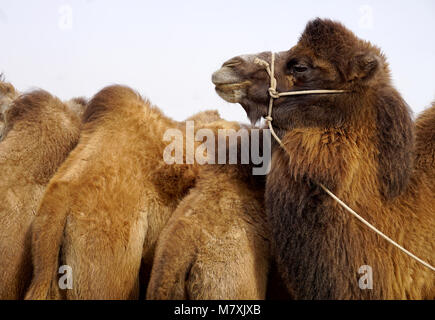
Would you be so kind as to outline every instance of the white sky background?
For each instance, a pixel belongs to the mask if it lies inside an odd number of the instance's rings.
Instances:
[[[174,1],[42,0],[37,1],[19,0],[0,0],[0,70],[20,91],[37,87],[45,89],[63,99],[79,96],[90,97],[106,85],[118,83],[133,87],[162,109],[166,115],[181,121],[199,110],[217,109],[225,119],[248,122],[241,106],[226,103],[218,97],[211,82],[211,75],[225,60],[240,54],[273,50],[280,51],[287,50],[295,44],[307,21],[318,16],[340,20],[359,36],[381,47],[389,59],[395,85],[415,112],[421,111],[435,99],[435,0],[323,1],[256,1],[219,0],[211,1]]]

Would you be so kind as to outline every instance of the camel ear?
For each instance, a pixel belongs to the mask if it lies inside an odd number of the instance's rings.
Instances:
[[[348,81],[359,80],[368,80],[372,78],[377,72],[381,67],[382,64],[381,59],[379,56],[371,52],[366,53],[360,52],[353,57],[349,62],[348,75]]]
[[[395,90],[390,94],[386,94],[377,104],[378,108],[377,113],[378,143],[378,172],[380,192],[385,199],[391,199],[401,194],[407,187],[411,173],[413,164],[414,130],[414,125],[411,118],[409,109],[406,103]]]

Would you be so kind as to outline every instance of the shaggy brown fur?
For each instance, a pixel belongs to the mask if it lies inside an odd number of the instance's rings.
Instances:
[[[414,128],[407,105],[391,84],[388,64],[378,48],[358,38],[341,24],[328,20],[316,19],[308,24],[297,45],[288,51],[277,54],[276,68],[279,91],[311,89],[346,89],[351,93],[336,95],[314,95],[279,98],[274,105],[273,122],[285,146],[285,150],[276,145],[272,158],[272,169],[266,183],[266,208],[272,231],[272,241],[278,266],[289,290],[296,299],[417,299],[435,297],[435,278],[434,273],[397,249],[363,225],[343,209],[317,185],[322,183],[371,223],[412,252],[435,265],[435,218],[434,168],[433,164],[435,119],[433,109],[426,111],[417,121],[416,144],[414,140]],[[251,82],[240,101],[252,118],[266,115],[268,96],[267,91],[269,80],[265,71],[258,72],[255,78],[244,71],[242,61],[230,71],[241,80]],[[358,268],[363,265],[371,265],[373,272],[373,289],[360,290]],[[219,88],[223,77],[218,74],[213,77]],[[270,61],[270,53],[258,55]]]
[[[170,165],[173,176],[181,177],[180,182],[172,178],[164,183],[168,175],[159,178],[155,172],[162,172],[162,155],[166,144],[161,137],[168,128],[184,128],[184,125],[166,118],[158,109],[152,106],[131,89],[120,86],[111,86],[102,90],[91,100],[83,117],[84,125],[79,143],[51,181],[40,205],[32,233],[32,247],[34,266],[34,277],[26,299],[64,298],[73,299],[120,299],[137,298],[139,293],[139,281],[138,276],[142,255],[145,262],[151,261],[158,235],[178,203],[195,181],[197,168],[190,165]],[[59,292],[57,281],[58,263],[69,265],[73,271],[73,289]],[[160,187],[169,193],[161,192]]]
[[[14,299],[23,298],[26,289],[30,282],[32,270],[31,263],[29,227],[35,215],[37,205],[50,178],[78,141],[81,123],[77,115],[66,107],[61,101],[44,91],[37,91],[24,94],[12,102],[5,112],[6,125],[4,138],[0,143],[0,289],[0,299]]]
[[[269,265],[269,247],[263,202],[264,192],[264,176],[252,176],[252,165],[214,165],[210,164],[201,168],[197,184],[179,205],[159,238],[150,282],[147,293],[147,299],[264,299],[266,295],[266,288]],[[237,125],[233,130],[239,130],[241,126]]]

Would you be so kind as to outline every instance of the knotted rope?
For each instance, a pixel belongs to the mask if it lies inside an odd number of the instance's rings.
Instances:
[[[269,75],[270,81],[270,85],[268,92],[270,97],[269,101],[268,114],[265,118],[272,135],[286,153],[287,151],[281,140],[276,134],[273,128],[272,123],[273,120],[272,115],[273,104],[274,100],[284,96],[318,94],[339,94],[349,92],[345,90],[306,90],[283,92],[276,91],[277,83],[274,73],[275,55],[272,51],[271,56],[271,63],[259,58],[255,58],[254,63],[264,67]],[[430,269],[435,272],[435,268],[431,265],[413,254],[387,236],[364,219],[348,206],[333,193],[321,183],[318,185],[340,205],[346,210],[367,226],[373,231],[406,254]]]

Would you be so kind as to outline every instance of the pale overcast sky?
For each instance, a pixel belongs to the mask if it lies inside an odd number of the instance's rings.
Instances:
[[[396,0],[361,1],[292,1],[256,1],[219,0],[213,1],[178,1],[52,0],[0,0],[0,27],[1,33],[0,70],[20,91],[38,87],[45,89],[63,99],[79,96],[90,97],[106,85],[115,83],[126,84],[136,89],[157,105],[170,117],[181,120],[200,110],[217,109],[228,120],[248,121],[241,107],[224,102],[215,94],[210,75],[226,60],[239,54],[273,50],[278,51],[287,50],[295,44],[307,21],[316,17],[326,17],[340,20],[360,37],[380,46],[386,54],[391,65],[394,83],[414,111],[419,112],[435,100],[435,0],[400,1]]]

